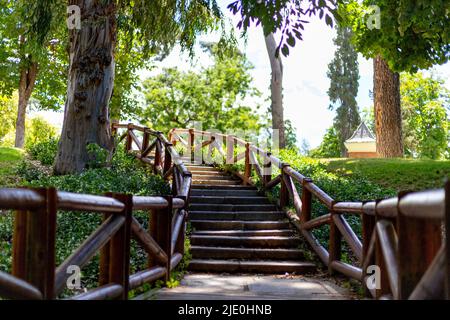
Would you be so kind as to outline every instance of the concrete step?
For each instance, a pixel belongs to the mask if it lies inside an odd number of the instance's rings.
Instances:
[[[199,230],[194,231],[191,235],[210,236],[232,236],[236,237],[261,236],[278,236],[291,237],[296,235],[292,229],[266,229],[264,230]]]
[[[234,190],[233,189],[229,190],[223,189],[202,189],[195,188],[191,189],[191,198],[195,196],[205,196],[228,197],[237,197],[241,198],[250,197],[255,197],[259,196],[259,194],[257,190],[242,190],[238,189]]]
[[[195,190],[195,189],[218,190],[226,190],[230,191],[237,190],[246,190],[257,191],[256,187],[244,185],[217,185],[207,184],[204,184],[200,185],[196,185],[191,188]]]
[[[234,212],[239,211],[256,211],[260,212],[269,211],[277,211],[277,206],[270,204],[220,204],[198,203],[191,203],[189,207],[190,211],[230,211]]]
[[[297,248],[300,243],[298,238],[293,237],[271,236],[247,236],[249,237],[242,236],[208,236],[198,235],[192,234],[190,240],[192,245],[205,246],[214,246],[235,247],[258,248]]]
[[[286,272],[300,274],[311,273],[317,269],[313,263],[296,261],[281,261],[259,260],[238,261],[236,260],[220,260],[198,259],[190,260],[189,269],[193,271],[211,272],[244,273],[255,273],[278,274],[282,274]]]
[[[236,181],[240,181],[228,175],[215,175],[217,174],[211,175],[199,175],[193,174],[193,180],[200,180],[204,181],[215,180],[225,180]]]
[[[190,204],[197,203],[220,204],[250,204],[254,203],[261,204],[270,204],[269,200],[265,197],[261,196],[251,197],[240,197],[226,196],[228,197],[222,196],[190,196]]]
[[[232,212],[222,211],[189,211],[189,220],[234,220],[257,221],[277,221],[282,220],[287,218],[284,212],[276,211],[257,212],[251,211]]]
[[[193,179],[192,181],[193,185],[211,185],[215,186],[220,185],[239,185],[243,182],[236,180],[199,180]]]
[[[200,166],[196,165],[186,164],[186,168],[192,172],[211,172],[209,171],[216,172],[221,172],[219,169],[211,166]]]
[[[216,171],[210,170],[208,171],[192,171],[193,176],[203,178],[201,177],[208,176],[227,176],[231,177],[230,175],[221,171]]]
[[[216,168],[215,167],[211,165],[207,165],[202,163],[197,162],[189,163],[189,161],[185,160],[186,163],[185,164],[189,169],[190,167],[197,168],[211,168],[218,169]]]
[[[233,259],[237,260],[248,259],[259,259],[282,260],[297,260],[305,258],[302,251],[297,249],[284,249],[244,248],[222,247],[198,246],[192,246],[191,249],[192,257],[195,259]]]
[[[226,220],[191,220],[190,222],[192,226],[195,230],[253,230],[276,229],[287,229],[290,227],[290,223],[286,220],[287,221],[258,221]]]

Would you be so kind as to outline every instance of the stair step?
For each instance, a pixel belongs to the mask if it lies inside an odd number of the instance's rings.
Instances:
[[[192,182],[193,185],[215,185],[213,186],[220,185],[240,185],[242,182],[238,180],[211,180],[199,180],[193,179]]]
[[[251,211],[231,212],[233,211],[189,211],[189,219],[196,220],[241,220],[252,221],[250,220],[276,221],[286,219],[286,216],[284,212],[276,211],[257,212]]]
[[[277,206],[270,204],[220,204],[198,203],[190,203],[190,211],[230,211],[234,212],[239,211],[256,211],[260,212],[269,211],[277,211]]]
[[[230,176],[230,175],[222,171],[218,170],[207,170],[203,171],[199,170],[195,170],[191,172],[195,175],[201,177],[210,175],[225,176]]]
[[[242,259],[259,259],[282,260],[290,260],[303,259],[304,256],[301,250],[295,249],[284,249],[244,248],[220,247],[198,246],[192,246],[191,249],[192,257],[195,259],[233,259],[237,260]]]
[[[290,227],[290,223],[287,221],[257,221],[225,220],[191,220],[190,222],[192,226],[195,230],[251,230],[274,229],[286,229]]]
[[[255,273],[278,274],[287,273],[285,272],[301,274],[314,272],[316,268],[314,264],[309,262],[287,261],[254,260],[243,261],[229,260],[194,259],[190,261],[189,269],[194,271],[213,272],[223,272],[234,273],[238,272],[245,273]]]
[[[201,180],[207,182],[205,181],[216,180],[223,180],[236,181],[240,181],[228,175],[198,175],[194,174],[193,177],[194,180]]]
[[[294,237],[270,236],[261,236],[255,237],[249,236],[245,237],[245,236],[240,237],[232,236],[208,236],[198,235],[192,234],[190,240],[192,245],[207,246],[219,246],[236,247],[259,248],[296,248],[299,244],[299,239]]]
[[[275,229],[268,229],[264,230],[204,230],[196,231],[191,235],[224,236],[246,237],[251,236],[280,236],[289,237],[295,235],[292,229],[283,229],[279,230]]]
[[[213,165],[208,165],[202,164],[197,162],[189,163],[190,161],[185,158],[186,159],[182,161],[185,162],[185,166],[189,169],[190,168],[211,168],[216,170],[218,169],[212,166]]]
[[[189,171],[194,172],[222,172],[217,168],[210,166],[201,166],[195,165],[197,166],[192,166],[191,164],[187,164],[186,167]]]
[[[240,197],[226,196],[228,197],[222,196],[190,196],[190,204],[196,203],[219,204],[250,204],[254,203],[261,204],[270,204],[269,200],[265,197],[260,196],[252,197]]]
[[[218,190],[248,190],[257,191],[257,189],[255,187],[246,185],[219,185],[204,184],[200,185],[196,185],[191,187],[194,189],[199,189]]]
[[[194,196],[206,196],[227,197],[237,197],[241,198],[250,197],[255,197],[259,196],[259,194],[257,190],[242,190],[238,189],[236,190],[216,189],[210,190],[212,189],[200,189],[195,188],[191,189],[191,198]]]

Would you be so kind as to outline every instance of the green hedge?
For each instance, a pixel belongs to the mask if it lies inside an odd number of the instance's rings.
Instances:
[[[22,165],[21,173],[26,181],[26,185],[34,187],[54,187],[60,190],[71,192],[102,195],[107,192],[113,192],[140,195],[163,195],[170,194],[170,187],[161,177],[153,175],[150,171],[132,156],[125,154],[123,148],[119,148],[109,167],[99,168],[86,170],[80,174],[60,176],[50,176],[41,172],[35,173],[40,169],[29,165]],[[57,264],[63,262],[101,223],[102,216],[97,213],[59,212],[57,219],[57,236],[56,253]],[[13,221],[12,214],[0,216],[0,270],[10,271],[11,263],[11,250]],[[87,266],[82,269],[82,285],[87,288],[96,287],[98,278],[98,254]],[[145,268],[147,262],[146,253],[133,242],[131,250],[131,273]],[[144,227],[148,227],[148,213],[136,212],[135,216]],[[35,176],[39,180],[32,180]]]

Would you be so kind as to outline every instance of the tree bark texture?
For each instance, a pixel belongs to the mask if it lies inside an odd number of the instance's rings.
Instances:
[[[279,130],[279,148],[285,148],[286,144],[285,137],[285,130],[283,110],[283,92],[282,94],[283,86],[283,67],[280,55],[279,57],[276,56],[276,51],[277,45],[273,33],[268,34],[270,35],[265,36],[265,40],[266,46],[270,61],[272,73],[271,82],[271,100],[272,122],[272,126],[274,130]]]
[[[18,93],[19,97],[18,102],[18,110],[16,122],[15,143],[15,148],[23,148],[25,140],[25,132],[26,110],[32,93],[35,86],[36,79],[38,71],[38,67],[37,63],[31,63],[29,67],[23,69],[20,73],[20,77]]]
[[[391,71],[387,63],[379,56],[374,59],[374,97],[375,117],[376,137],[377,141],[376,148],[378,156],[384,158],[403,157],[403,152],[402,129],[400,98],[400,80],[399,74]]]
[[[116,8],[114,0],[71,0],[70,4],[78,5],[81,10],[81,30],[74,29],[70,31],[70,61],[68,83],[68,90],[61,138],[55,166],[55,174],[66,174],[80,172],[85,168],[90,158],[86,147],[90,144],[96,144],[107,150],[113,150],[113,139],[111,135],[109,108],[109,104],[113,89],[115,71],[114,51],[116,43]]]

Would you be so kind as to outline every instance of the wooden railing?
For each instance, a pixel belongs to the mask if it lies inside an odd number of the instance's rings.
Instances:
[[[400,194],[395,198],[378,201],[360,202],[341,202],[334,199],[321,189],[309,178],[296,171],[288,164],[252,144],[234,136],[188,129],[173,129],[169,134],[169,138],[173,144],[180,143],[192,159],[202,160],[201,148],[209,147],[206,156],[210,160],[212,151],[216,149],[221,156],[223,163],[232,164],[243,162],[244,167],[243,172],[235,172],[246,184],[255,185],[252,176],[253,169],[266,192],[281,184],[278,203],[281,208],[291,205],[295,208],[295,215],[288,215],[291,220],[323,263],[327,266],[330,273],[338,272],[348,277],[361,281],[366,289],[366,295],[381,299],[415,299],[450,298],[450,182],[446,183],[445,189]],[[327,248],[317,240],[312,230],[329,225],[329,239]],[[349,215],[356,215],[361,218],[362,234],[357,236],[345,217]],[[312,205],[314,197],[328,209],[327,214],[313,218]],[[341,260],[344,242],[358,262],[352,264]],[[273,167],[278,168],[280,173],[273,178]],[[239,154],[238,149],[244,150]]]
[[[161,278],[168,279],[171,271],[179,264],[184,254],[185,223],[187,214],[187,203],[191,182],[191,176],[179,159],[178,155],[171,145],[161,133],[131,125],[126,125],[126,149],[131,152],[133,143],[141,147],[137,155],[143,162],[152,164],[155,171],[167,179],[172,175],[172,195],[162,197],[150,196],[136,196],[121,194],[109,194],[102,196],[79,194],[58,191],[53,188],[41,189],[22,188],[18,189],[0,189],[0,209],[15,211],[13,242],[12,275],[0,271],[0,297],[11,299],[56,299],[66,287],[72,265],[82,269],[99,251],[100,257],[98,287],[70,298],[73,299],[94,300],[103,299],[128,299],[128,291]],[[57,213],[69,212],[86,212],[103,215],[103,223],[63,262],[57,267],[55,258],[56,246]],[[130,241],[132,236],[148,255],[148,268],[130,275]],[[132,214],[137,210],[149,212],[149,230],[145,229]],[[113,124],[113,131],[116,135],[124,126]],[[156,157],[151,161],[148,154],[156,147]],[[139,141],[134,130],[143,132],[143,141]],[[152,136],[156,140],[150,144]]]

